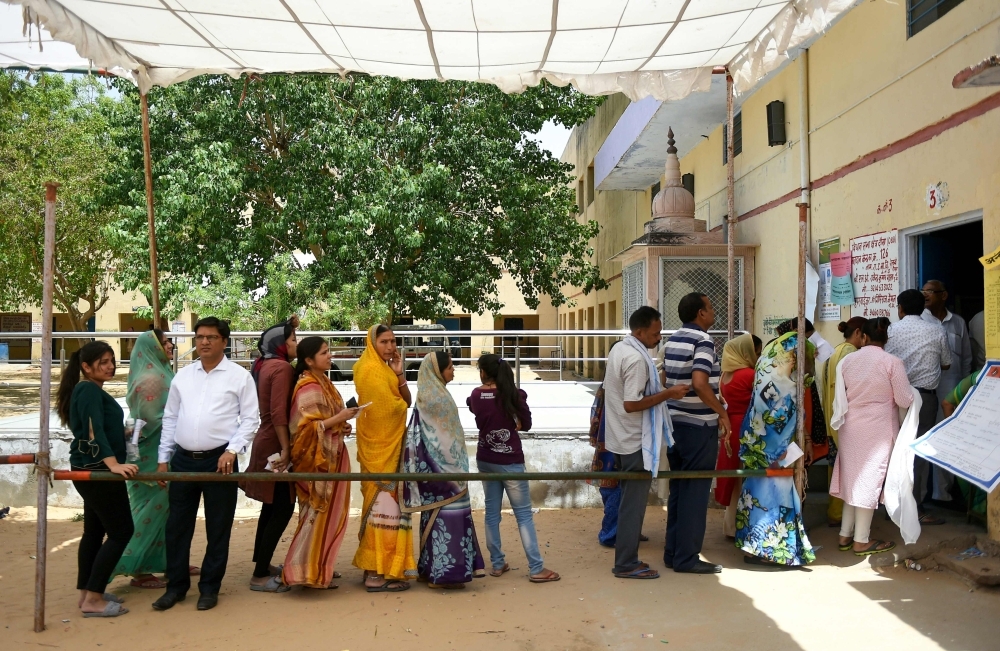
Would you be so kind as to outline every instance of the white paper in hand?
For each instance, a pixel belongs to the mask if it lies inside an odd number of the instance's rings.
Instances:
[[[789,467],[799,459],[804,454],[801,448],[794,442],[789,444],[787,449],[785,458],[779,461],[779,465],[783,467]]]
[[[134,428],[131,441],[132,445],[137,445],[140,439],[140,435],[142,428],[146,425],[146,421],[139,419],[135,419]]]

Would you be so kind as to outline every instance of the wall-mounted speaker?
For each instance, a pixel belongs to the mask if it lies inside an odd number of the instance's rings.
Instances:
[[[786,143],[785,120],[784,103],[778,100],[774,100],[766,106],[768,137],[769,146],[782,145]]]

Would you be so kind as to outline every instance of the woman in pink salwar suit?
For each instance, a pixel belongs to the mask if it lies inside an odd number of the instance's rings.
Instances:
[[[881,317],[868,320],[863,329],[864,347],[841,360],[839,367],[847,397],[847,411],[839,431],[839,451],[832,474],[830,495],[841,498],[845,504],[840,534],[839,548],[843,551],[853,550],[856,555],[863,556],[888,551],[896,546],[894,542],[877,540],[869,542],[871,520],[880,502],[889,461],[900,425],[897,407],[907,409],[914,401],[903,363],[900,359],[884,351],[889,323],[888,319]]]

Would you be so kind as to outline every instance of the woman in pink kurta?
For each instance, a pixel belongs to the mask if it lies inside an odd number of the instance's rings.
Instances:
[[[894,542],[869,541],[871,519],[879,504],[888,465],[899,426],[897,407],[908,408],[913,399],[903,362],[882,349],[887,339],[888,318],[869,319],[863,329],[864,347],[841,360],[839,367],[847,397],[847,410],[839,434],[839,452],[833,470],[830,495],[841,498],[845,504],[840,535],[840,550],[845,551],[851,548],[859,556],[887,551],[895,547]]]

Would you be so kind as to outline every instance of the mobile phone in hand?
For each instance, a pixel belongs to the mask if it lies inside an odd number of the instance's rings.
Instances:
[[[355,408],[359,406],[355,397],[352,397],[346,402],[345,406],[348,408]]]

